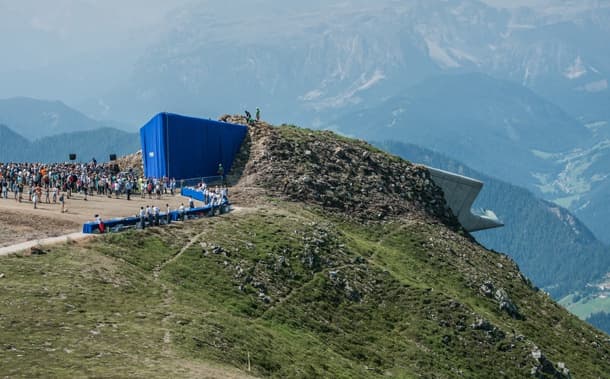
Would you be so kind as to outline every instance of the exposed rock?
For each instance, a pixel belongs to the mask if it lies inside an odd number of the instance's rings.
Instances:
[[[570,371],[565,367],[565,363],[561,362],[558,363],[558,367],[556,368],[552,361],[551,361],[536,347],[532,352],[532,356],[536,362],[536,365],[530,371],[531,375],[537,378],[567,379],[571,378]]]
[[[243,166],[236,169],[241,175],[238,185],[249,188],[258,186],[277,195],[282,195],[290,200],[313,204],[362,220],[379,221],[400,217],[433,217],[453,227],[458,227],[457,220],[446,206],[442,190],[431,181],[428,170],[423,166],[413,164],[380,151],[363,141],[347,141],[331,132],[309,132],[287,126],[276,128],[264,122],[255,122],[249,126],[248,141],[238,155],[244,157]],[[247,125],[243,116],[223,115],[220,120]]]
[[[506,336],[504,332],[492,324],[487,320],[483,318],[477,318],[471,326],[474,329],[484,331],[487,337],[495,341],[503,340]]]
[[[486,280],[479,288],[482,294],[487,297],[491,298],[493,295],[494,287],[492,282],[488,280]]]
[[[514,304],[504,289],[500,288],[495,293],[494,297],[499,303],[499,309],[508,313],[512,318],[517,319],[523,319],[523,315],[519,313],[517,306]]]
[[[138,152],[124,156],[118,158],[116,162],[120,171],[133,171],[136,175],[141,176],[143,173],[143,166],[142,153],[140,149]]]
[[[37,246],[30,248],[30,253],[33,255],[44,255],[48,253],[49,252],[45,250],[38,246]]]

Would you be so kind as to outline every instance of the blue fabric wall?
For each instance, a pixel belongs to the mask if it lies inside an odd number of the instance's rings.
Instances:
[[[145,175],[149,177],[160,177],[165,176],[183,179],[210,176],[216,176],[219,162],[223,164],[225,175],[230,171],[235,156],[239,150],[247,131],[246,126],[196,118],[167,113],[159,113],[140,129]]]
[[[168,168],[166,155],[167,147],[167,142],[166,137],[167,133],[165,117],[168,115],[161,113],[155,116],[146,124],[140,130],[140,135],[142,151],[142,156],[146,177],[159,177],[167,176],[167,168]]]

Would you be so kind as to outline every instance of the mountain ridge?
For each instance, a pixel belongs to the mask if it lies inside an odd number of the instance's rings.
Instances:
[[[109,154],[125,155],[139,150],[139,135],[135,133],[129,133],[115,128],[103,127],[96,129],[57,134],[30,141],[17,133],[7,126],[0,124],[0,161],[43,162],[67,162],[71,153],[76,154],[79,162],[88,161],[94,158],[101,162],[109,161]]]

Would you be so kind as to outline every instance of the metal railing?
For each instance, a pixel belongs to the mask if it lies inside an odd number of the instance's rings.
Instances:
[[[227,183],[226,182],[225,177],[221,176],[210,176],[206,177],[201,177],[185,179],[177,180],[176,183],[176,188],[179,190],[184,187],[198,187],[201,183],[205,183],[206,187],[223,186]]]

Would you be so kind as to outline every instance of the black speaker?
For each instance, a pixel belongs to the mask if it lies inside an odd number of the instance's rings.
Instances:
[[[117,157],[116,154],[110,154],[109,156],[109,160],[112,161],[116,161]]]
[[[72,153],[70,154],[69,155],[69,160],[76,160],[76,154]]]

